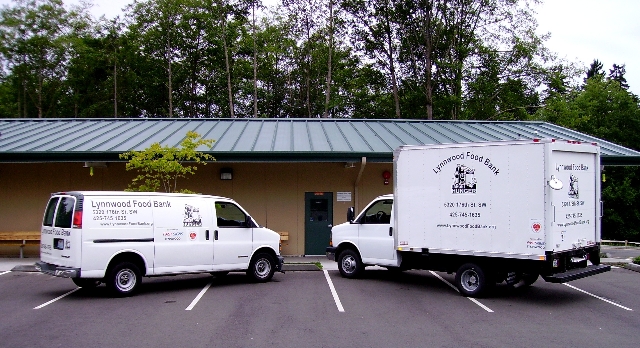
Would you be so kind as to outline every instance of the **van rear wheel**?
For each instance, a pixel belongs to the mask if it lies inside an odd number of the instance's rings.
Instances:
[[[130,296],[136,292],[141,281],[141,273],[138,267],[134,264],[130,262],[122,262],[115,265],[110,271],[105,282],[114,295],[120,297]]]
[[[273,259],[269,254],[265,253],[259,253],[253,258],[248,270],[247,273],[254,281],[259,282],[267,282],[272,278],[275,271],[275,263]]]

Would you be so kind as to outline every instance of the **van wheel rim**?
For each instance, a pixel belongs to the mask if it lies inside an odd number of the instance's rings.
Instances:
[[[479,277],[476,271],[472,269],[468,269],[463,272],[460,278],[460,282],[464,290],[468,292],[473,292],[477,290],[480,284],[479,283]]]
[[[352,255],[348,255],[343,258],[341,264],[342,262],[342,267],[345,272],[348,273],[352,273],[355,271],[357,264],[355,259]]]
[[[118,289],[123,292],[127,292],[131,290],[135,286],[136,282],[136,276],[134,272],[128,269],[124,269],[119,271],[116,275],[116,285]]]
[[[255,269],[255,274],[260,278],[264,278],[268,276],[271,270],[271,265],[269,261],[265,259],[261,259],[256,262]]]

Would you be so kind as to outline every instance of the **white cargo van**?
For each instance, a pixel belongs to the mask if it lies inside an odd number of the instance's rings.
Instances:
[[[354,219],[353,208],[348,213],[347,222],[332,228],[331,246],[327,248],[327,257],[338,262],[339,270],[344,277],[357,277],[367,265],[385,266],[391,270],[424,269],[456,273],[455,283],[460,293],[466,296],[480,295],[497,283],[504,281],[512,285],[530,285],[541,275],[546,281],[561,283],[608,271],[610,266],[600,265],[599,253],[601,236],[600,153],[598,144],[546,139],[422,146],[403,146],[394,151],[394,194],[377,197]]]
[[[276,232],[259,226],[241,206],[229,198],[204,195],[153,193],[76,191],[53,193],[45,210],[41,231],[41,260],[36,265],[42,273],[71,278],[77,286],[92,287],[104,282],[116,295],[123,296],[133,294],[141,282],[141,277],[207,272],[217,275],[224,275],[231,271],[244,271],[257,282],[265,282],[271,279],[275,271],[282,271],[283,258],[279,254],[279,236]]]

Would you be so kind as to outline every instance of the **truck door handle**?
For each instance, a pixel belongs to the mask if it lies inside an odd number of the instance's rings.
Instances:
[[[389,236],[392,236],[393,235],[393,231],[392,233],[393,230],[393,227],[389,227]]]
[[[209,230],[204,231],[206,232],[206,240],[209,240],[210,236],[209,234]]]
[[[331,228],[332,226],[333,228],[332,224],[329,224],[327,227]]]
[[[218,230],[215,230],[214,233],[214,240],[218,240]]]

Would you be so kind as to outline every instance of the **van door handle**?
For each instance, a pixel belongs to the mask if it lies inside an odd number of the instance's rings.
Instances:
[[[218,230],[215,230],[214,233],[214,240],[218,240]]]
[[[206,232],[206,240],[209,240],[210,236],[209,234],[209,230],[204,231]]]
[[[393,235],[393,231],[392,233],[393,230],[393,227],[389,227],[389,236],[392,236]]]

